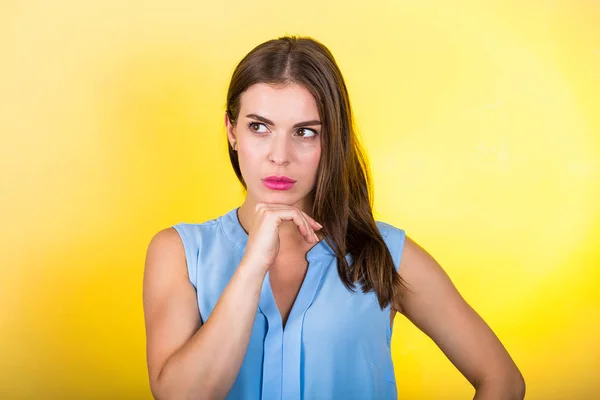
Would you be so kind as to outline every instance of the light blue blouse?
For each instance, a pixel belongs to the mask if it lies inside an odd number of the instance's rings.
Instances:
[[[290,400],[343,399],[397,399],[396,383],[390,349],[391,334],[389,305],[381,311],[375,293],[362,293],[358,284],[354,294],[344,286],[339,277],[334,252],[325,240],[321,240],[307,252],[308,267],[307,272],[284,328],[270,285],[269,272],[265,275],[250,341],[240,371],[227,399],[269,400],[280,399]],[[190,281],[196,290],[199,310],[204,322],[209,318],[221,294],[242,259],[248,236],[240,223],[236,208],[219,217],[202,223],[179,223],[173,226],[180,235],[184,246]],[[397,270],[405,241],[405,231],[386,223],[375,221],[390,251]],[[347,259],[351,264],[351,256],[347,253]]]

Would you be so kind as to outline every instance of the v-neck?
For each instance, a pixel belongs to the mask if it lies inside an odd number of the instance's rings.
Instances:
[[[300,393],[300,370],[302,330],[305,314],[317,295],[328,268],[335,259],[335,253],[323,238],[306,253],[308,267],[297,296],[292,305],[284,329],[280,312],[276,304],[270,281],[270,274],[268,270],[265,275],[261,289],[258,310],[266,317],[268,324],[268,329],[264,342],[263,385],[263,394],[264,398],[293,398]],[[223,217],[221,226],[226,235],[239,250],[244,253],[248,239],[248,235],[241,225],[237,212],[239,207],[228,212]],[[284,387],[287,393],[281,393]]]
[[[270,270],[266,273],[261,290],[261,294],[259,304],[259,309],[264,315],[273,314],[269,320],[270,323],[276,322],[283,331],[288,325],[291,319],[306,311],[313,297],[316,293],[318,282],[320,280],[322,271],[317,271],[325,265],[328,265],[335,254],[324,238],[323,238],[306,252],[306,258],[308,262],[307,270],[297,295],[290,309],[286,323],[284,328],[280,311],[277,307],[270,280]],[[222,226],[226,234],[239,249],[244,254],[248,239],[248,235],[241,224],[238,213],[239,206],[224,215]],[[327,260],[328,262],[318,262],[321,260]],[[275,312],[271,312],[273,307]]]

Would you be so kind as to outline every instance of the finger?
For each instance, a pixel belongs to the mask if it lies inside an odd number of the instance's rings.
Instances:
[[[285,221],[290,221],[294,223],[298,228],[301,235],[306,237],[310,237],[310,232],[306,224],[298,212],[291,207],[288,206],[279,208],[276,207],[272,207],[265,209],[265,213],[277,220],[277,225],[279,226]]]
[[[315,230],[319,230],[323,228],[323,226],[317,222],[311,217],[308,214],[304,213],[305,216],[307,220],[313,228]]]
[[[256,207],[258,210],[258,207],[275,210],[299,209],[296,207],[281,204],[267,203],[258,203]],[[321,224],[317,222],[305,212],[301,211],[303,215],[308,222],[310,227],[311,226],[317,227],[320,228],[324,228]]]
[[[309,238],[307,238],[309,242],[315,243],[319,240],[313,229],[311,228],[307,219],[308,215],[302,211],[296,208],[295,209],[304,222],[306,229],[309,233]]]
[[[301,235],[310,243],[312,243],[314,239],[314,232],[310,228],[305,220],[301,214],[301,211],[293,207],[288,207],[285,209],[277,210],[277,211],[282,219],[287,220],[293,221],[297,226]]]
[[[295,207],[286,205],[263,203],[262,207],[262,211],[284,212],[282,214],[278,214],[281,220],[289,220],[295,223],[297,226],[301,235],[310,243],[315,243],[320,240],[314,231],[320,227],[321,225],[317,223],[307,214]],[[290,217],[289,211],[296,214],[296,218]]]
[[[298,215],[302,220],[306,231],[310,238],[311,236],[312,238],[312,231],[305,217],[303,212],[297,208],[296,207],[292,207],[292,208]]]

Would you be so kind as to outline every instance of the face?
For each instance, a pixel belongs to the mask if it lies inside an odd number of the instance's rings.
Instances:
[[[242,94],[240,102],[240,111],[235,128],[225,116],[230,146],[237,140],[237,151],[241,172],[247,186],[248,196],[252,202],[278,203],[297,206],[305,210],[309,202],[308,196],[315,184],[321,152],[321,125],[316,101],[310,92],[301,85],[293,84],[275,87],[264,83],[260,83],[251,86]],[[284,177],[294,181],[291,183],[275,182],[269,179]]]

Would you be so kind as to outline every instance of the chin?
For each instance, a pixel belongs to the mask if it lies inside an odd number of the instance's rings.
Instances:
[[[275,191],[262,196],[261,195],[262,202],[267,203],[280,204],[292,206],[300,201],[302,199],[288,191],[275,192]]]
[[[282,204],[290,206],[298,202],[296,200],[284,195],[276,194],[277,195],[268,196],[264,197],[264,203]]]

